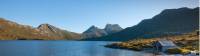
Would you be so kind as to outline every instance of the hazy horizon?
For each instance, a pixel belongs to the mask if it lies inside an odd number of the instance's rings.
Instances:
[[[0,0],[0,8],[1,6],[0,13],[0,17],[16,22],[21,24],[28,25],[35,27],[39,26],[40,24],[47,23],[66,30],[74,32],[81,33],[86,30],[91,26],[94,25],[100,28],[104,28],[106,24],[118,24],[123,28],[130,27],[137,24],[142,20],[145,19],[149,19],[158,14],[163,10],[166,9],[172,9],[176,8],[187,7],[192,8],[199,7],[199,1],[197,0],[152,0],[150,1],[142,0],[95,0],[50,0],[4,0]]]

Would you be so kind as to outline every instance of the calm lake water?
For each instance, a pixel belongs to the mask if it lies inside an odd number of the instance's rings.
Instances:
[[[35,41],[22,40],[18,40],[16,41],[0,41],[0,56],[147,56],[150,54],[146,53],[133,51],[120,49],[117,49],[107,48],[103,46],[105,45],[113,42],[99,41],[39,41],[35,40]]]

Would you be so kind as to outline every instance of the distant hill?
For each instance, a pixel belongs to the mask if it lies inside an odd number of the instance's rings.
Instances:
[[[199,27],[199,7],[197,8],[192,9],[188,8],[187,8],[183,7],[185,8],[173,9],[168,9],[164,10],[159,14],[150,19],[146,19],[142,21],[138,24],[134,26],[130,27],[127,28],[117,33],[112,34],[107,36],[105,36],[98,38],[94,38],[84,39],[87,40],[96,40],[113,41],[122,41],[129,40],[137,38],[144,38],[157,37],[161,36],[174,35],[181,34],[194,31],[198,29]]]
[[[7,20],[6,20],[2,18],[0,18],[0,40],[27,40],[25,39],[32,40],[61,40],[68,39],[66,40],[76,39],[80,39],[80,34],[75,33],[64,30],[62,30],[51,25],[47,24],[43,24],[41,25],[37,28],[32,27],[27,25],[23,25]]]
[[[84,39],[91,38],[96,38],[108,35],[119,32],[120,31],[124,29],[122,28],[117,24],[107,24],[104,29],[101,29],[95,26],[92,26],[84,32],[83,31],[82,36]]]

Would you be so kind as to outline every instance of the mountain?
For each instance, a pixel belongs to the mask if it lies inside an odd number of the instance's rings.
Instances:
[[[84,38],[88,38],[99,37],[107,35],[107,32],[102,29],[99,29],[99,28],[95,26],[92,26],[84,32],[82,34],[83,39]]]
[[[39,31],[43,34],[47,34],[49,36],[54,37],[54,39],[61,39],[59,40],[66,39],[79,39],[80,38],[80,34],[75,33],[64,30],[62,30],[56,27],[49,24],[42,24],[40,25],[36,28],[40,30]]]
[[[39,31],[43,34],[48,34],[48,36],[61,37],[63,37],[62,30],[58,28],[48,24],[42,24],[40,25],[36,28],[40,30]]]
[[[21,25],[17,23],[7,20],[3,19],[5,18],[0,18],[0,34],[1,32],[0,36],[0,40],[9,40],[24,39],[43,39],[50,38],[44,35],[42,35],[38,32],[40,31],[38,31],[34,28],[30,26],[25,25]]]
[[[117,24],[107,24],[105,28],[104,29],[108,34],[112,34],[120,31],[124,29],[122,28]]]
[[[150,19],[146,19],[142,21],[138,24],[134,26],[130,27],[127,28],[117,33],[116,33],[106,36],[99,38],[95,38],[85,39],[88,40],[96,40],[113,41],[122,41],[129,40],[137,38],[147,38],[163,36],[175,35],[179,34],[183,34],[185,33],[194,31],[198,29],[199,27],[199,6],[198,8],[194,8],[194,9],[183,7],[185,8],[172,9],[168,9],[164,10],[159,14]]]
[[[83,39],[92,38],[96,38],[108,35],[116,33],[124,29],[122,28],[117,24],[107,24],[104,29],[101,29],[95,26],[92,26],[84,32],[82,34]]]
[[[37,28],[32,27],[27,25],[23,25],[7,20],[3,19],[5,18],[0,18],[0,40],[27,40],[25,39],[30,40],[61,40],[68,39],[66,40],[76,39],[80,39],[80,34],[75,33],[64,30],[62,30],[58,28],[48,24],[43,24],[41,25]]]

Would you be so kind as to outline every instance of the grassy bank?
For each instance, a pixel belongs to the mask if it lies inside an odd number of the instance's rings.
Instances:
[[[199,38],[196,32],[191,32],[191,33],[180,35],[173,36],[163,37],[152,38],[146,39],[136,39],[124,42],[120,42],[114,43],[107,45],[106,46],[106,47],[113,48],[126,49],[138,51],[141,51],[147,48],[152,49],[153,47],[152,43],[159,40],[163,38],[167,38],[174,42],[177,46],[179,46],[181,50],[186,51],[192,51],[196,50],[199,51]]]

